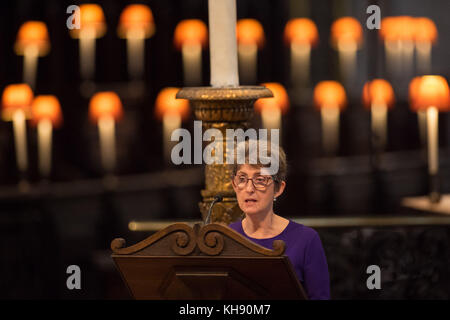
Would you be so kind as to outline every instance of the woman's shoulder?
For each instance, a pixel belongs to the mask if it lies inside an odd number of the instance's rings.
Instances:
[[[304,225],[300,223],[298,223],[291,219],[289,219],[289,226],[288,224],[289,229],[289,233],[294,234],[299,237],[300,237],[304,240],[312,240],[316,238],[318,238],[318,232],[312,228]]]

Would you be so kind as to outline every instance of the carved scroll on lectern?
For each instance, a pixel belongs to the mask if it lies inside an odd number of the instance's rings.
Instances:
[[[111,242],[112,256],[134,299],[305,299],[306,296],[287,256],[283,255],[285,248],[284,242],[279,240],[274,241],[272,250],[259,246],[228,227],[217,224],[210,224],[203,226],[197,224],[193,227],[183,223],[176,223],[129,247],[125,247],[125,239],[116,239]]]

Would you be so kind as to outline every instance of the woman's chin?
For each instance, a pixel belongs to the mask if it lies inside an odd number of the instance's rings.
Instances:
[[[253,207],[247,207],[246,209],[245,207],[245,210],[242,211],[247,215],[257,215],[261,210],[257,208]]]

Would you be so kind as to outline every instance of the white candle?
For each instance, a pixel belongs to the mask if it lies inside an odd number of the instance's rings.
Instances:
[[[211,83],[212,87],[235,87],[239,85],[238,68],[237,43],[236,32],[236,0],[208,0],[209,22],[210,55]]]
[[[417,65],[417,70],[419,74],[429,74],[431,71],[431,42],[419,42],[417,43],[416,44],[416,49],[417,57],[416,55]]]
[[[101,156],[104,169],[109,173],[113,171],[115,167],[115,159],[116,155],[115,148],[115,122],[113,117],[104,115],[98,120],[98,124],[100,139],[100,144]]]
[[[266,108],[262,110],[261,114],[263,125],[263,127],[269,130],[274,129],[281,129],[281,113],[280,109],[270,108]]]
[[[407,79],[409,79],[412,75],[413,62],[414,50],[414,43],[409,40],[405,40],[401,42],[402,56],[402,76]]]
[[[80,44],[80,68],[81,78],[84,80],[92,80],[94,75],[95,67],[95,49],[96,45],[95,30],[93,29],[80,29],[80,39],[79,37]]]
[[[241,44],[238,46],[239,62],[239,72],[242,82],[253,85],[256,84],[257,72],[257,51],[258,49],[256,44]]]
[[[292,42],[291,45],[291,79],[294,87],[302,86],[303,85],[307,85],[309,80],[310,64],[310,58],[311,46],[308,44],[299,44]]]
[[[386,40],[385,42],[386,64],[386,68],[389,73],[390,71],[390,75],[396,78],[400,75],[402,68],[402,60],[401,62],[402,56],[402,52],[401,41],[392,41]]]
[[[200,43],[185,43],[182,47],[183,70],[184,78],[184,84],[189,87],[201,85],[202,81],[202,47]]]
[[[135,80],[140,80],[143,75],[144,67],[145,37],[144,39],[145,34],[143,30],[131,30],[127,32],[127,47],[128,69],[130,79]]]
[[[28,168],[27,155],[27,150],[26,127],[26,122],[25,111],[19,109],[13,113],[13,127],[15,143],[16,158],[18,170],[21,172],[25,172]]]
[[[427,109],[427,121],[428,143],[428,163],[429,175],[433,175],[437,174],[438,170],[438,108],[432,106]]]
[[[387,136],[387,108],[386,104],[379,104],[373,103],[371,106],[371,125],[373,134],[376,139],[374,139],[375,148],[380,151],[384,149],[386,144]]]
[[[26,47],[24,54],[24,62],[23,77],[23,81],[28,84],[31,88],[33,90],[35,89],[36,73],[37,69],[38,53],[38,47],[33,45],[29,45],[31,46]]]
[[[339,124],[340,112],[338,106],[331,105],[329,106],[324,106],[321,108],[322,126],[322,135],[323,149],[327,155],[335,155],[338,149],[339,145]]]
[[[50,175],[51,167],[51,158],[52,136],[52,125],[51,121],[47,119],[42,119],[44,120],[39,121],[37,129],[38,129],[39,159],[39,169],[42,177],[47,177]]]
[[[346,82],[348,86],[350,81],[353,79],[354,74],[356,70],[356,60],[357,44],[354,42],[350,42],[338,41],[339,64],[340,68],[340,73],[342,77],[344,82]]]

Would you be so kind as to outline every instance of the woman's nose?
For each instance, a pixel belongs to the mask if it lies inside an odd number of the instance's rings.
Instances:
[[[247,182],[245,189],[246,191],[250,192],[254,192],[255,190],[252,180],[249,179]]]

